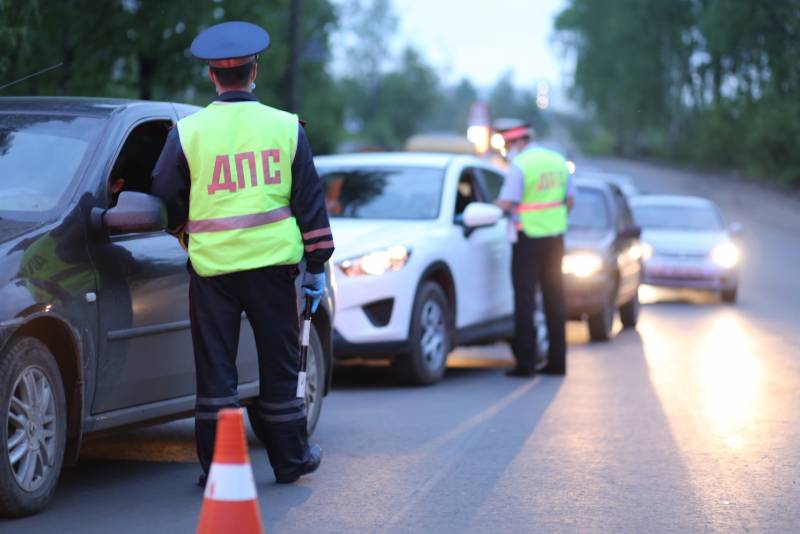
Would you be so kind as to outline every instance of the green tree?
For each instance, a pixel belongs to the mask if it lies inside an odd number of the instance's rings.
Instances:
[[[795,60],[800,52],[800,0],[772,0],[766,3],[741,0],[610,0],[606,2],[572,0],[555,22],[559,35],[576,59],[573,90],[604,128],[614,134],[617,152],[628,153],[649,149],[711,165],[734,167],[779,180],[800,182],[800,157],[796,149],[800,141],[800,64]]]
[[[452,131],[464,134],[468,127],[468,120],[470,107],[479,97],[478,91],[468,79],[463,79],[453,87],[442,88],[441,94],[438,100],[438,106],[429,120],[423,126],[431,130]]]
[[[527,121],[533,126],[538,135],[544,135],[547,131],[547,125],[536,104],[536,98],[533,90],[525,91],[516,87],[513,81],[513,73],[509,71],[502,76],[491,90],[488,101],[491,114],[494,118],[504,117],[515,118]]]
[[[596,114],[601,123],[611,130],[615,137],[617,150],[623,153],[632,153],[641,147],[642,134],[649,128],[662,129],[668,122],[677,97],[675,80],[688,70],[689,53],[685,49],[685,36],[691,26],[692,17],[691,0],[609,0],[605,2],[590,0],[572,0],[569,5],[556,19],[556,27],[563,43],[576,55],[573,94]]]
[[[15,57],[21,55],[27,57],[30,53],[29,48],[31,28],[35,27],[38,17],[38,3],[34,1],[20,5],[9,0],[0,0],[0,49],[7,51],[14,50],[18,54],[1,54],[0,59],[0,85],[10,83],[14,75],[13,68]]]
[[[59,68],[7,88],[2,95],[87,95],[183,101],[204,104],[213,98],[214,92],[204,63],[190,58],[189,47],[194,37],[206,27],[224,20],[247,20],[267,27],[273,42],[260,59],[257,93],[265,103],[284,108],[288,106],[288,13],[291,0],[277,0],[267,3],[242,0],[123,0],[99,2],[91,0],[30,1],[12,5],[11,0],[0,0],[0,43],[4,50],[15,50],[16,54],[3,54],[0,58],[0,85],[59,62],[64,64]],[[308,134],[319,152],[334,150],[341,134],[342,105],[333,79],[327,70],[327,43],[338,19],[330,0],[303,0],[300,42],[302,51],[313,39],[317,52],[300,58],[301,106],[297,111],[309,119]]]

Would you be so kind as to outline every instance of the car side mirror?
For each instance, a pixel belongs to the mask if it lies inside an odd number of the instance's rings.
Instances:
[[[619,238],[626,238],[637,239],[641,237],[642,229],[638,226],[631,226],[621,230],[619,233]]]
[[[740,237],[743,233],[744,230],[742,225],[739,223],[735,222],[730,224],[728,230],[731,235],[735,237]]]
[[[124,191],[119,194],[117,205],[99,214],[100,221],[104,227],[112,231],[125,233],[136,232],[151,232],[165,229],[167,224],[167,216],[166,207],[160,199],[154,196],[138,192]]]
[[[493,226],[502,218],[503,214],[502,210],[498,207],[492,204],[477,202],[472,202],[465,207],[463,214],[463,223],[466,228],[476,228],[489,226]]]

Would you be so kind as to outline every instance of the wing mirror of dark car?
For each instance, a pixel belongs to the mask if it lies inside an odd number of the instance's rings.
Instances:
[[[619,238],[626,238],[637,239],[641,237],[642,229],[638,226],[631,226],[621,230],[619,233]]]
[[[122,191],[115,206],[107,210],[93,213],[93,217],[104,227],[112,231],[125,233],[158,231],[166,228],[167,220],[166,207],[160,199],[154,196],[138,192]]]
[[[735,237],[739,237],[743,234],[744,230],[743,226],[739,223],[738,222],[734,222],[729,225],[728,230],[731,235]]]

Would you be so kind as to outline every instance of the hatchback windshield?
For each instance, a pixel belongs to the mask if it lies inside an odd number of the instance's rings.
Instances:
[[[0,114],[0,211],[42,212],[55,208],[70,186],[91,142],[102,126],[103,120],[84,117]]]
[[[642,205],[632,205],[634,217],[638,225],[644,228],[655,229],[683,230],[696,231],[721,230],[723,225],[718,212],[711,206],[661,205]]]
[[[608,208],[604,194],[600,190],[577,187],[575,202],[573,208],[570,212],[568,222],[570,228],[593,229],[607,229],[610,225],[610,220]]]
[[[444,174],[443,169],[410,167],[392,167],[390,168],[377,168],[319,169],[325,192],[327,209],[331,217],[344,218],[379,219],[435,219],[439,213]]]

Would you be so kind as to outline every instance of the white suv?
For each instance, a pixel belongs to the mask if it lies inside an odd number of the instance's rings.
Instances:
[[[453,346],[509,338],[513,330],[513,298],[510,280],[510,245],[507,238],[507,221],[492,203],[503,182],[502,169],[473,156],[411,153],[377,153],[318,157],[315,162],[325,187],[326,198],[337,247],[333,258],[337,271],[338,295],[334,337],[336,358],[392,357],[395,370],[406,381],[425,385],[439,380],[444,373],[447,355]],[[538,330],[545,337],[545,327]]]

